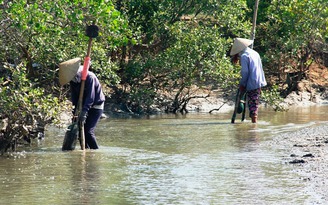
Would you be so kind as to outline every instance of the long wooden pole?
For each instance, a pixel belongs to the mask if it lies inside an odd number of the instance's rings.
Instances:
[[[92,39],[90,36],[89,40],[87,53],[85,59],[84,65],[82,73],[81,84],[79,96],[78,105],[79,115],[82,111],[83,103],[83,97],[84,93],[85,83],[87,72],[89,68],[90,59],[91,47],[92,43]],[[79,122],[80,124],[80,132],[79,130],[80,136],[80,142],[81,150],[85,150],[85,139],[84,126],[83,122]]]
[[[257,18],[257,14],[258,10],[259,0],[256,0],[254,7],[253,19],[252,26],[251,34],[250,39],[254,41],[252,42],[254,42],[255,36],[256,24]],[[252,49],[253,47],[254,43],[251,46]]]

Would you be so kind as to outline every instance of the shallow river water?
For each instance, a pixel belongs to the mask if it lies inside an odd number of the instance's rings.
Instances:
[[[114,118],[102,119],[97,128],[96,132],[100,150],[86,151],[61,152],[61,147],[64,135],[66,129],[50,127],[46,133],[45,139],[40,146],[34,145],[25,152],[21,152],[8,157],[0,157],[0,204],[113,204],[127,205],[132,204],[221,204],[311,204],[315,199],[307,190],[307,185],[293,170],[293,166],[283,161],[281,153],[266,146],[264,142],[272,140],[276,135],[295,131],[299,129],[321,123],[326,123],[328,106],[318,106],[306,108],[300,108],[283,113],[279,113],[263,108],[260,112],[259,123],[255,125],[250,123],[249,119],[242,123],[237,115],[236,124],[230,124],[231,113],[219,113],[213,114],[203,113],[182,115],[161,115],[138,119],[128,119]]]

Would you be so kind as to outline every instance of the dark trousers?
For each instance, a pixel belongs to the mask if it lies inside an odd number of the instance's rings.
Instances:
[[[85,144],[86,148],[93,149],[98,149],[98,145],[96,140],[95,131],[96,126],[103,112],[103,110],[101,109],[95,109],[91,108],[88,112],[86,122],[84,125],[85,140]]]

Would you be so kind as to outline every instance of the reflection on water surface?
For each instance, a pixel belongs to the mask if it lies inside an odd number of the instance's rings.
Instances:
[[[305,190],[307,185],[292,171],[293,167],[282,162],[279,152],[266,147],[263,142],[269,141],[277,135],[309,126],[326,120],[327,106],[292,110],[286,113],[276,113],[266,109],[260,111],[260,120],[257,125],[251,124],[249,120],[243,123],[237,120],[235,124],[230,124],[231,113],[223,114],[189,114],[185,116],[166,115],[149,117],[144,119],[105,119],[100,122],[96,133],[101,146],[99,150],[82,152],[78,150],[71,152],[61,152],[61,146],[65,130],[56,128],[49,128],[45,141],[42,146],[34,147],[29,152],[19,153],[9,158],[1,157],[0,170],[1,189],[0,193],[1,201],[7,204],[189,204],[300,204],[312,197]]]

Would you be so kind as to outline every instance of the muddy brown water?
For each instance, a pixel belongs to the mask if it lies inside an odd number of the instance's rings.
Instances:
[[[65,130],[53,127],[49,127],[44,141],[39,145],[34,144],[31,148],[24,152],[20,152],[9,157],[0,157],[0,204],[138,204],[310,204],[318,201],[318,196],[308,191],[308,185],[294,170],[294,166],[284,162],[280,152],[265,145],[278,135],[285,133],[293,134],[294,131],[322,123],[326,125],[328,106],[316,106],[305,108],[299,108],[283,113],[277,113],[268,108],[261,109],[258,125],[251,124],[249,120],[241,124],[238,115],[235,124],[230,123],[231,113],[221,113],[211,114],[203,113],[182,115],[161,115],[138,119],[132,119],[110,118],[101,120],[96,132],[100,146],[100,150],[83,152],[79,150],[71,152],[62,152],[61,147]]]

